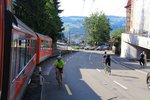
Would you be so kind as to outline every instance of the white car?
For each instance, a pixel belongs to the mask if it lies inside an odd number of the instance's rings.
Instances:
[[[101,50],[101,46],[99,46],[95,49],[97,50]]]
[[[91,46],[87,45],[89,46],[85,46],[84,49],[87,50],[91,49]]]
[[[150,89],[150,71],[147,75],[146,82],[149,89]]]

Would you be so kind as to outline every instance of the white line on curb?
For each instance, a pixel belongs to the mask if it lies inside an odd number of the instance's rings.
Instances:
[[[72,95],[71,91],[68,86],[69,85],[65,84],[65,87],[67,91],[68,95]]]
[[[128,88],[124,86],[116,81],[112,81],[123,88],[127,90]]]
[[[101,70],[97,69],[96,70],[100,72],[101,72]]]
[[[141,71],[137,69],[134,70],[143,74],[147,75],[147,73],[143,71]]]

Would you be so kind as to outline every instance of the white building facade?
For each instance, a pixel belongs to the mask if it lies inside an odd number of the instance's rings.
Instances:
[[[150,5],[150,0],[128,0],[128,3],[126,7],[125,7],[127,10],[127,20],[126,33],[122,33],[121,50],[121,57],[130,58],[138,58],[140,53],[143,51],[145,51],[150,57],[149,52],[150,54]]]

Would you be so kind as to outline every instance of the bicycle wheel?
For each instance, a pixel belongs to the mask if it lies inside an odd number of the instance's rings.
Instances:
[[[58,86],[61,87],[62,87],[62,76],[60,72],[58,74],[58,80],[57,80],[58,82]]]
[[[111,74],[111,70],[110,66],[108,66],[108,70],[109,76]]]

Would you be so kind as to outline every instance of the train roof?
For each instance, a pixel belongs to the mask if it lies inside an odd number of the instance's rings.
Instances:
[[[40,38],[45,38],[50,39],[52,38],[46,35],[41,34],[36,32],[37,36]]]
[[[16,20],[17,20],[18,26],[17,26],[13,24],[13,28],[17,30],[19,30],[32,35],[36,35],[34,31],[25,24],[15,16]]]

